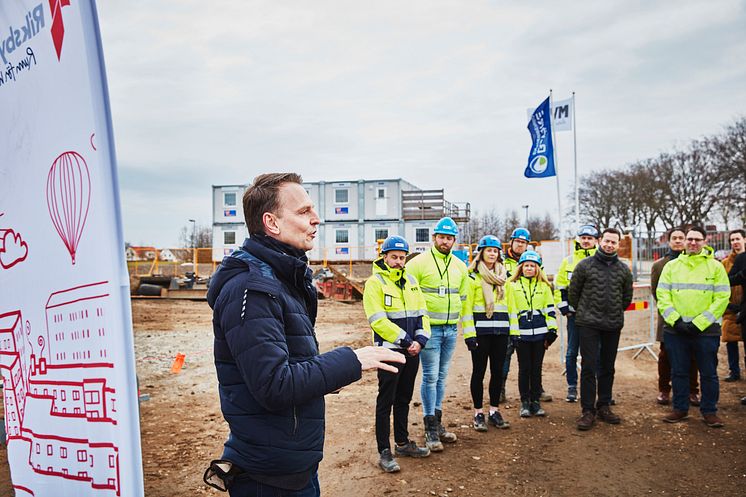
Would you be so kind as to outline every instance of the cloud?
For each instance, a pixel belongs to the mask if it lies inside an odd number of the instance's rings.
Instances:
[[[26,259],[28,254],[28,246],[20,234],[16,234],[13,230],[5,230],[2,240],[2,246],[0,246],[0,265],[4,269],[9,269]]]

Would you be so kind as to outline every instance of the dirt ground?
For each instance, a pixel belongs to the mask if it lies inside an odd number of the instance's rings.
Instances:
[[[524,420],[517,417],[517,363],[514,357],[508,384],[509,403],[502,410],[512,429],[477,433],[469,427],[472,411],[468,387],[471,364],[465,347],[459,344],[450,373],[443,418],[460,439],[441,453],[419,460],[398,459],[403,471],[390,476],[378,470],[373,418],[377,384],[374,373],[365,373],[361,381],[327,397],[327,432],[325,456],[320,468],[321,494],[329,496],[431,495],[442,496],[637,496],[641,495],[696,496],[702,495],[743,496],[746,485],[746,409],[738,401],[746,392],[746,382],[721,383],[720,412],[727,426],[718,430],[706,428],[695,410],[689,421],[671,426],[660,421],[667,409],[656,405],[656,363],[646,352],[633,361],[633,352],[619,353],[614,394],[624,423],[617,426],[599,424],[589,432],[579,433],[574,426],[580,405],[564,403],[565,385],[557,342],[545,360],[544,385],[556,401],[544,404],[549,416]],[[219,409],[212,355],[211,311],[205,302],[154,300],[133,301],[136,353],[141,392],[151,397],[141,404],[141,425],[146,496],[165,497],[205,494],[225,495],[202,484],[202,475],[209,460],[220,456],[227,429]],[[369,343],[370,333],[361,305],[321,301],[317,331],[323,351],[341,345],[361,346]],[[625,343],[635,342],[631,335],[646,335],[648,314],[640,311],[629,315]],[[422,426],[418,386],[410,415],[411,437],[422,441]],[[0,496],[11,495],[4,445],[0,445]],[[173,358],[178,352],[186,354],[185,366],[179,374],[169,373]],[[724,346],[721,350],[720,373],[726,375]]]

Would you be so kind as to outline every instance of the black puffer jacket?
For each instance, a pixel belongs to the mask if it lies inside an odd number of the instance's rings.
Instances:
[[[624,324],[624,312],[632,300],[632,273],[625,263],[619,260],[616,254],[609,256],[599,249],[594,255],[579,262],[574,271],[568,290],[568,301],[571,306],[576,309],[576,325],[583,327],[612,331],[620,331]]]
[[[240,250],[225,258],[211,281],[207,301],[213,309],[214,351],[222,412],[230,428],[223,455],[255,479],[281,486],[283,480],[307,481],[321,459],[324,439],[324,395],[360,379],[361,365],[352,349],[344,346],[319,355],[314,329],[317,306],[316,293],[311,284],[310,271],[303,255],[283,253],[289,248],[259,235],[246,241]]]

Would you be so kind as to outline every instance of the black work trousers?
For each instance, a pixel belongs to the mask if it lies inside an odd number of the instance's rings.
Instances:
[[[518,379],[520,396],[522,402],[535,402],[540,400],[542,385],[542,367],[545,351],[544,344],[544,340],[532,341],[520,340],[516,342],[515,348],[517,353],[519,369]]]
[[[394,437],[396,442],[402,444],[408,442],[408,421],[409,405],[412,398],[416,376],[419,368],[419,356],[410,356],[404,351],[400,350],[406,357],[406,363],[388,363],[397,367],[398,373],[393,373],[379,369],[378,371],[379,389],[376,404],[376,437],[379,453],[386,449],[390,449],[390,436],[391,412],[393,406]]]
[[[490,373],[489,390],[490,406],[498,407],[503,378],[503,370],[509,338],[508,334],[494,335],[477,335],[478,347],[471,352],[472,368],[470,387],[474,408],[480,410],[483,406],[483,382],[489,360]]]
[[[578,326],[580,342],[580,351],[582,356],[581,369],[581,405],[583,412],[590,411],[595,413],[597,408],[610,405],[615,371],[615,363],[620,336],[620,331],[602,330]]]

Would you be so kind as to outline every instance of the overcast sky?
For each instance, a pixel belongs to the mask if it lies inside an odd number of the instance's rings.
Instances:
[[[98,2],[119,166],[125,239],[134,244],[176,246],[179,230],[192,218],[211,225],[211,185],[246,183],[262,172],[293,170],[310,182],[401,177],[422,188],[444,188],[447,200],[471,202],[472,210],[517,208],[528,203],[531,215],[557,212],[555,179],[525,179],[522,175],[531,142],[526,126],[526,108],[538,105],[552,88],[558,101],[576,92],[578,165],[581,172],[623,165],[686,144],[692,139],[717,132],[746,112],[746,3],[733,0],[683,1],[434,1],[196,1],[130,0],[126,2]],[[571,192],[573,157],[572,132],[556,135],[564,204]]]

